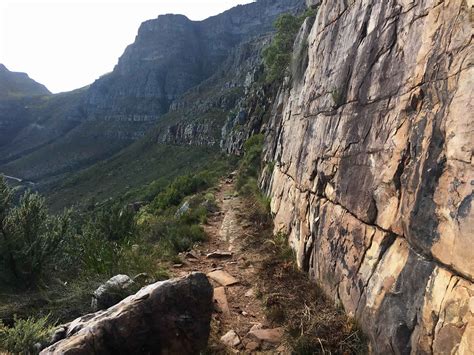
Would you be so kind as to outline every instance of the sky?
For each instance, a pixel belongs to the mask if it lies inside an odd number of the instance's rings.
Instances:
[[[26,72],[33,79],[45,85],[54,93],[68,91],[88,85],[100,76],[111,71],[128,44],[133,43],[140,24],[145,20],[156,18],[159,14],[174,13],[183,14],[193,20],[201,20],[224,11],[236,5],[254,2],[250,0],[121,0],[0,0],[0,62],[12,71]]]

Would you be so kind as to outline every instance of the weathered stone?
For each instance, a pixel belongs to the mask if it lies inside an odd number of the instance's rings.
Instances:
[[[218,259],[227,258],[231,258],[233,254],[232,252],[226,251],[214,251],[216,252],[212,252],[206,255],[207,258],[214,258]]]
[[[207,346],[207,342],[210,331],[210,323],[212,311],[212,287],[204,274],[200,273],[194,273],[184,278],[159,282],[143,288],[136,294],[129,297],[107,310],[88,315],[77,319],[67,325],[67,330],[62,332],[63,339],[43,350],[40,354],[89,354],[94,353],[111,354],[157,353],[166,354],[194,354],[202,350]]]
[[[226,315],[230,315],[230,311],[225,290],[225,287],[218,287],[214,288],[214,300],[217,304],[218,308],[222,311],[222,313]]]
[[[249,289],[244,295],[246,297],[253,297],[254,295],[254,291],[253,289]]]
[[[189,201],[185,201],[178,209],[175,214],[176,217],[180,217],[182,216],[189,211],[190,207],[190,205]]]
[[[223,286],[230,286],[238,283],[240,281],[228,273],[222,270],[218,270],[210,272],[206,275]]]
[[[280,343],[284,332],[283,328],[275,328],[273,329],[257,329],[251,330],[248,334],[249,336],[257,338],[259,340],[267,342],[274,344],[276,344]]]
[[[245,349],[248,351],[255,351],[259,349],[260,347],[260,343],[257,341],[253,341],[253,340],[251,341],[246,341],[245,344]]]
[[[125,275],[116,275],[110,279],[96,290],[94,292],[92,298],[91,306],[94,311],[105,309],[112,306],[116,304],[126,297],[135,292],[133,286],[134,282],[129,276]]]
[[[230,347],[234,347],[240,344],[240,339],[236,332],[234,330],[230,330],[224,335],[220,338],[221,342],[225,345]]]
[[[307,61],[303,75],[293,75],[293,80],[276,97],[267,131],[264,157],[275,169],[266,169],[261,183],[271,197],[271,208],[275,218],[275,231],[287,232],[292,247],[296,250],[298,265],[309,273],[330,297],[356,318],[368,335],[375,353],[452,353],[456,351],[470,352],[474,346],[472,335],[473,314],[467,310],[474,291],[474,234],[473,183],[474,101],[471,93],[474,81],[471,11],[464,1],[439,2],[435,1],[405,2],[371,0],[358,2],[322,1],[308,37],[308,58],[294,58],[295,61]],[[301,44],[302,34],[295,45]]]

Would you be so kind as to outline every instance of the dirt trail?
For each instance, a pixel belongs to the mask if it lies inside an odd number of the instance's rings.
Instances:
[[[177,276],[184,276],[190,272],[199,271],[207,274],[214,287],[214,294],[216,311],[213,316],[209,351],[216,353],[289,353],[282,344],[282,328],[272,328],[266,318],[261,300],[257,298],[257,291],[255,287],[258,280],[258,265],[262,258],[257,251],[253,252],[246,241],[252,232],[252,224],[245,220],[244,214],[245,204],[243,200],[234,193],[234,185],[232,180],[228,179],[219,184],[215,197],[220,210],[209,218],[204,228],[209,237],[209,241],[198,246],[192,251],[183,256],[183,264],[175,265],[175,272]],[[213,277],[217,279],[222,276],[230,276],[238,280],[235,284],[224,286],[229,280],[224,279],[217,282]],[[207,255],[214,252],[218,252],[220,257],[208,257]]]

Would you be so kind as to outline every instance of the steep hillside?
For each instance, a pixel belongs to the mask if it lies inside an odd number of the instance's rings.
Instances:
[[[247,122],[251,117],[241,107],[241,102],[246,100],[247,96],[252,97],[256,80],[262,75],[261,50],[271,39],[266,35],[243,43],[235,48],[214,75],[186,93],[172,104],[168,113],[162,116],[154,128],[145,136],[110,158],[82,171],[65,177],[61,183],[54,182],[41,187],[47,192],[50,203],[56,210],[74,202],[84,205],[92,200],[101,201],[112,197],[125,196],[129,199],[144,198],[137,190],[149,190],[142,185],[150,184],[151,188],[177,175],[203,169],[209,165],[211,161],[216,162],[221,155],[219,145],[223,136],[222,127],[229,121],[234,122],[236,117],[240,117],[241,127],[247,126]],[[230,137],[229,132],[224,132],[224,137]],[[243,137],[240,143],[247,138]]]
[[[203,21],[196,22],[179,15],[164,15],[142,24],[134,43],[127,48],[112,72],[100,78],[90,86],[77,93],[65,93],[61,97],[68,100],[67,104],[56,109],[53,105],[59,101],[53,96],[50,104],[43,101],[38,105],[28,105],[30,118],[2,149],[4,158],[0,170],[11,175],[42,183],[53,183],[63,178],[65,174],[76,172],[108,157],[144,136],[182,95],[213,75],[240,44],[271,31],[274,20],[282,12],[296,12],[303,7],[303,0],[260,0],[254,3],[237,7]],[[43,122],[39,116],[45,110],[56,119],[48,119]],[[6,114],[16,115],[14,119],[20,119],[24,114],[23,110],[10,111]]]
[[[474,213],[472,208],[474,168],[473,163],[474,122],[473,117],[473,26],[469,8],[465,1],[420,1],[416,2],[378,1],[353,2],[328,0],[309,2],[321,5],[315,22],[305,22],[295,48],[308,48],[307,68],[283,87],[275,105],[267,136],[265,159],[268,165],[263,183],[271,198],[276,230],[288,233],[292,247],[296,250],[299,264],[322,289],[359,322],[371,339],[374,352],[379,354],[398,353],[470,354],[474,352],[474,315],[472,306],[474,293]],[[295,61],[304,63],[304,59],[295,50]]]
[[[43,85],[37,82],[30,78],[26,73],[14,72],[9,71],[3,64],[0,64],[0,98],[4,99],[7,98],[15,98],[28,96],[32,96],[49,95],[50,93],[48,89]]]
[[[51,93],[44,86],[29,78],[27,74],[9,71],[3,64],[0,64],[0,149],[10,143],[17,134],[29,124],[30,118],[28,115],[28,106],[30,102],[43,100],[37,97],[42,97],[46,98]],[[0,160],[4,160],[4,155]]]

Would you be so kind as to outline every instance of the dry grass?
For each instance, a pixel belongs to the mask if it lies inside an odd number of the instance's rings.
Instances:
[[[288,347],[292,349],[294,354],[363,354],[367,353],[364,337],[353,321],[346,316],[343,310],[336,308],[333,303],[328,300],[316,284],[308,279],[307,275],[297,269],[292,251],[288,246],[286,238],[282,235],[272,236],[269,228],[262,231],[257,229],[250,233],[245,244],[249,250],[257,251],[262,256],[262,261],[258,270],[259,280],[257,287],[257,294],[262,300],[265,306],[267,319],[272,322],[274,326],[285,326],[287,336],[286,340]]]

